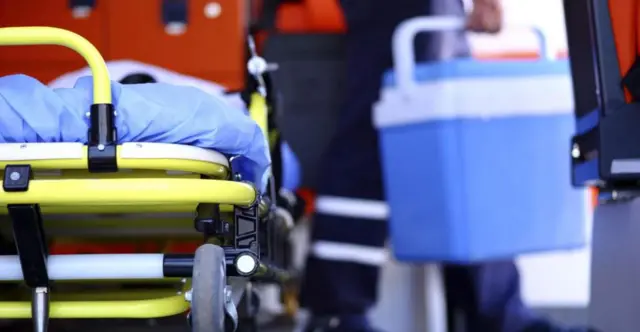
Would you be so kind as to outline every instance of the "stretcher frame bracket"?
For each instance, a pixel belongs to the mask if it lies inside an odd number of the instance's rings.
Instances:
[[[608,0],[564,0],[566,23],[574,90],[575,112],[577,127],[576,135],[572,138],[570,150],[572,171],[572,182],[575,187],[598,186],[602,191],[625,190],[634,190],[640,188],[640,144],[640,133],[637,129],[637,125],[640,121],[640,105],[636,102],[626,103],[622,76],[620,72],[609,8]]]
[[[90,121],[90,125],[88,133],[88,168],[89,172],[97,173],[118,172],[117,159],[117,132],[115,124],[115,110],[113,104],[92,104],[90,110],[89,115]]]
[[[258,257],[260,257],[260,250],[258,234],[259,228],[259,222],[260,218],[257,203],[252,206],[247,208],[238,207],[234,207],[234,223],[235,227],[234,248],[237,249],[242,249],[249,250],[254,253]]]
[[[194,220],[194,226],[196,230],[204,235],[204,242],[208,242],[209,238],[215,238],[219,239],[221,243],[225,243],[228,238],[233,235],[230,229],[230,224],[222,219],[221,217],[219,204],[202,203],[198,205],[196,212],[196,217]]]

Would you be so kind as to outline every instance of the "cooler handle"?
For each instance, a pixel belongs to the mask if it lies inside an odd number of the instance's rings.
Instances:
[[[428,16],[426,17],[418,17],[406,20],[399,24],[395,30],[392,39],[392,48],[396,81],[399,90],[403,93],[409,93],[415,89],[417,85],[413,78],[415,66],[414,46],[413,42],[417,34],[421,32],[428,32],[451,31],[464,30],[466,25],[465,18],[454,16]],[[554,60],[555,56],[549,52],[548,44],[546,36],[541,29],[533,27],[527,27],[534,32],[539,40],[540,52],[544,60]]]

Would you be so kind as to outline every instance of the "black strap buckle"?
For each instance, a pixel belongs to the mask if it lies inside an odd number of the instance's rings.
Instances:
[[[30,181],[33,177],[32,170],[30,165],[7,165],[4,170],[3,189],[6,192],[23,192],[28,191]]]
[[[114,172],[118,171],[116,147],[117,149],[117,134],[115,126],[115,111],[112,104],[92,104],[90,111],[90,126],[88,134],[88,171],[97,173]]]

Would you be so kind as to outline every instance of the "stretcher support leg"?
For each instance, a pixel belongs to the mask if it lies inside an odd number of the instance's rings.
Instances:
[[[32,317],[34,324],[34,332],[46,332],[49,318],[49,290],[50,282],[47,269],[48,248],[46,242],[41,212],[39,204],[18,204],[16,205],[8,205],[7,209],[12,222],[13,236],[18,254],[24,280],[27,286],[33,290],[32,307]],[[26,165],[19,165],[13,166],[9,165],[5,169],[3,188],[5,192],[27,192],[32,174],[30,166]]]
[[[40,209],[36,203],[32,205],[9,205],[8,209],[12,222],[14,240],[18,253],[25,283],[31,288],[44,287],[49,287],[49,279],[47,269],[47,261],[48,251],[45,240]]]
[[[260,300],[259,296],[257,292],[254,288],[252,283],[248,282],[245,286],[244,294],[239,304],[238,309],[238,316],[239,324],[242,328],[242,332],[255,332],[258,330],[257,323],[257,315],[260,305]]]
[[[38,287],[33,289],[32,310],[32,316],[34,327],[34,332],[45,332],[48,330],[49,310],[49,289],[46,287]]]
[[[49,280],[47,268],[47,262],[48,250],[46,244],[40,208],[36,203],[32,205],[12,205],[8,207],[9,213],[12,219],[13,233],[21,265],[24,281],[33,290],[32,307],[32,316],[35,332],[46,332],[49,318]]]

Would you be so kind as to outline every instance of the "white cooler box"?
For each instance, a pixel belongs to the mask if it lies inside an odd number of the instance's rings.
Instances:
[[[400,25],[393,39],[395,69],[386,75],[380,101],[374,108],[374,123],[379,130],[387,199],[390,206],[390,227],[392,247],[397,258],[404,261],[434,261],[467,262],[506,258],[529,252],[574,248],[584,245],[586,240],[586,215],[589,211],[587,191],[572,188],[570,178],[570,138],[575,129],[569,62],[545,60],[491,61],[458,60],[414,66],[413,40],[417,32],[461,28],[463,24],[458,18],[413,18]]]

